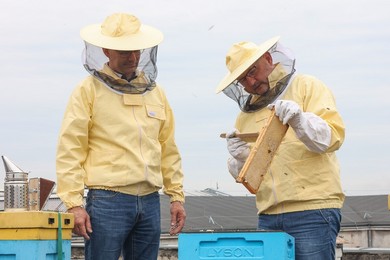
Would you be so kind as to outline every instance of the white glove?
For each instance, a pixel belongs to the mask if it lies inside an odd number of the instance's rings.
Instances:
[[[296,134],[298,139],[302,141],[310,151],[320,153],[325,152],[328,148],[330,144],[331,140],[331,130],[329,126],[325,120],[314,114],[310,112],[302,112],[299,106],[296,102],[288,100],[278,100],[273,104],[266,106],[270,109],[275,109],[275,114],[280,120],[284,124],[289,124],[294,130]]]
[[[234,135],[238,132],[239,134],[238,129],[226,134],[227,146],[228,150],[231,155],[236,159],[245,162],[245,161],[249,155],[251,149],[248,143],[247,143]]]
[[[297,116],[302,112],[300,108],[296,102],[288,100],[278,100],[273,104],[266,106],[270,109],[275,108],[275,115],[278,116],[279,120],[282,121],[283,125],[289,123],[289,125],[293,127],[290,122],[291,119],[296,117]]]
[[[235,180],[238,176],[245,162],[245,161],[236,160],[235,158],[231,157],[229,157],[228,160],[228,168],[229,172]]]

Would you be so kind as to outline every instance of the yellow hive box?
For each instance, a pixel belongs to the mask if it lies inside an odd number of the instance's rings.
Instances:
[[[62,234],[62,239],[67,240],[71,240],[72,236],[72,230],[74,226],[74,218],[72,213],[64,213],[40,211],[21,211],[11,212],[5,211],[7,212],[0,212],[0,240],[57,240],[59,237],[58,233]],[[61,219],[61,223],[59,226],[59,219]]]

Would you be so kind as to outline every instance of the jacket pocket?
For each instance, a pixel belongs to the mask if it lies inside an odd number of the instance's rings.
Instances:
[[[146,104],[146,115],[147,113],[146,125],[144,128],[145,132],[147,136],[156,140],[158,140],[158,137],[160,132],[160,128],[166,119],[166,116],[165,111],[163,106]]]

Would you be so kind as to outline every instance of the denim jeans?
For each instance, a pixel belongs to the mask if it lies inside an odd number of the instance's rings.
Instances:
[[[157,192],[144,196],[134,196],[116,192],[96,189],[97,190],[90,190],[87,196],[86,210],[90,216],[93,231],[90,235],[90,240],[85,240],[85,260],[117,260],[122,255],[124,260],[148,260],[157,259],[159,247],[161,229],[160,224],[160,198]]]
[[[295,238],[295,260],[335,260],[336,237],[340,229],[341,215],[340,209],[321,209],[319,210],[312,210],[271,215],[259,215],[258,229],[263,230],[279,230],[287,233]]]

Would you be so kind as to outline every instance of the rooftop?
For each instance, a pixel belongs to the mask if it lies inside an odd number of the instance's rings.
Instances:
[[[220,191],[209,188],[204,190],[198,191],[186,192],[186,201],[185,205],[187,216],[185,227],[183,231],[188,232],[194,231],[217,230],[254,230],[257,226],[257,211],[255,207],[255,196],[232,196]],[[342,228],[381,227],[386,227],[390,228],[390,212],[388,206],[388,195],[369,195],[365,196],[347,196],[342,211]],[[169,232],[170,222],[169,201],[169,197],[161,194],[161,201],[162,232]],[[66,209],[56,194],[52,194],[42,210],[52,211],[65,211]],[[2,194],[0,192],[0,210],[3,210],[4,206]]]

